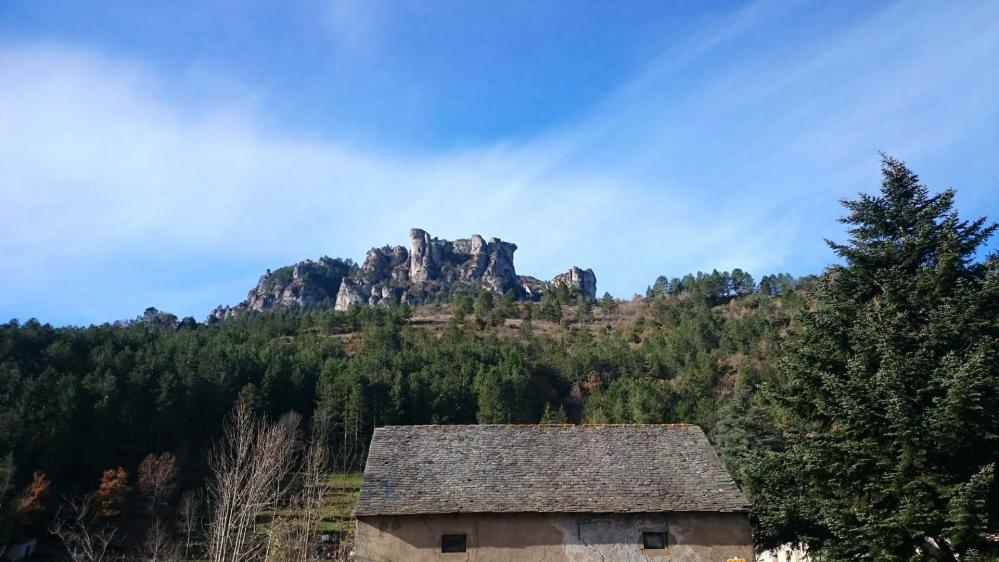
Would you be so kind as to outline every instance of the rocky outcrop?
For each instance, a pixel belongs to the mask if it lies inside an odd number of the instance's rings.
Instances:
[[[517,277],[513,262],[513,255],[517,248],[515,244],[492,238],[487,242],[478,233],[468,238],[451,241],[431,237],[426,231],[413,228],[410,232],[410,254],[409,281],[416,284],[436,281],[446,283],[462,282],[468,284],[480,283],[484,286],[497,292],[503,292],[513,289],[517,286]]]
[[[521,294],[525,300],[539,300],[543,295],[551,286],[550,282],[544,281],[531,276],[518,276],[519,294]]]
[[[358,305],[384,305],[401,302],[418,303],[448,298],[458,286],[478,287],[499,293],[511,291],[521,300],[537,300],[554,285],[573,287],[585,298],[595,299],[596,279],[591,269],[583,270],[576,267],[548,282],[528,276],[518,276],[514,264],[515,244],[495,238],[485,239],[476,233],[467,239],[450,241],[433,237],[424,230],[413,228],[409,234],[410,249],[399,246],[386,246],[369,250],[361,267],[357,267],[349,260],[322,258],[316,262],[309,260],[265,274],[244,301],[234,306],[220,306],[211,313],[207,321],[215,322],[250,311],[286,307],[307,307],[323,302],[332,302],[336,310],[345,310]]]
[[[513,263],[513,255],[518,246],[492,238],[489,242],[488,263],[482,275],[482,282],[488,288],[496,292],[503,293],[516,287],[518,279]]]
[[[432,241],[428,233],[420,229],[410,229],[410,262],[409,277],[412,282],[417,283],[427,281],[435,275],[434,271],[436,260],[432,257],[433,249]]]
[[[399,282],[405,282],[408,277],[408,271],[406,267],[410,254],[401,246],[389,247],[387,246],[379,249],[375,248],[369,250],[361,270],[361,278],[373,282],[390,278]]]
[[[351,261],[324,257],[316,261],[308,260],[272,271],[268,270],[260,279],[255,287],[250,290],[245,300],[234,306],[220,306],[211,312],[207,320],[209,324],[248,312],[289,307],[305,308],[333,298],[338,294],[342,280],[356,268]]]
[[[553,286],[565,286],[571,289],[575,289],[580,296],[592,301],[596,301],[596,278],[594,272],[590,269],[583,270],[574,266],[568,271],[553,278],[552,283]]]
[[[433,237],[424,230],[414,228],[409,232],[410,246],[408,251],[401,246],[376,248],[369,251],[359,275],[342,283],[336,299],[335,308],[340,311],[359,304],[388,304],[398,302],[420,302],[441,296],[446,297],[456,285],[480,286],[499,293],[512,290],[521,297],[520,283],[512,260],[517,245],[494,238],[487,240],[476,233],[469,238],[450,241]]]
[[[362,285],[358,282],[350,279],[344,279],[340,286],[339,290],[336,297],[335,306],[335,310],[346,310],[353,306],[363,304],[367,304],[368,301],[366,293],[370,290]]]

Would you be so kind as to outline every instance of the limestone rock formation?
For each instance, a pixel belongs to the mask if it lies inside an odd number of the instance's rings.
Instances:
[[[427,281],[436,273],[433,271],[436,260],[432,257],[433,248],[432,241],[429,234],[423,230],[413,228],[409,232],[411,250],[410,255],[410,262],[409,277],[412,282],[417,283]]]
[[[410,247],[408,251],[400,246],[376,248],[369,251],[359,275],[342,284],[336,298],[335,308],[340,311],[359,304],[387,304],[397,302],[420,302],[437,297],[446,297],[455,285],[479,286],[501,293],[512,290],[521,296],[520,284],[512,260],[517,245],[494,238],[487,240],[476,234],[467,239],[449,240],[439,239],[420,229],[412,229],[409,234]]]
[[[417,284],[435,281],[446,283],[462,282],[468,284],[479,282],[484,286],[498,292],[514,289],[517,285],[517,278],[513,262],[513,255],[518,246],[495,238],[485,241],[482,236],[476,234],[467,239],[451,241],[431,237],[426,231],[413,228],[410,232],[410,257],[409,282]]]
[[[513,255],[518,246],[511,243],[502,242],[492,237],[488,244],[488,263],[482,275],[482,281],[485,286],[499,293],[503,293],[516,287],[518,279],[513,263]]]
[[[596,301],[596,278],[594,272],[590,269],[583,270],[575,266],[565,273],[557,275],[552,281],[552,285],[565,286],[578,291],[579,295],[592,301]]]
[[[247,312],[294,306],[305,308],[335,297],[338,293],[342,279],[356,269],[350,261],[324,257],[316,261],[308,260],[272,271],[268,270],[260,279],[255,287],[250,290],[245,300],[234,306],[219,306],[209,314],[207,322],[212,323]]]
[[[582,297],[595,301],[596,279],[592,271],[575,267],[548,282],[529,276],[518,276],[513,262],[517,245],[495,238],[485,239],[476,233],[469,238],[450,241],[433,237],[424,230],[414,228],[409,233],[410,247],[386,246],[369,250],[360,269],[349,260],[322,258],[316,262],[309,260],[265,274],[243,302],[232,307],[220,306],[209,315],[208,322],[215,322],[250,311],[295,306],[304,308],[323,302],[332,302],[336,310],[345,310],[358,305],[384,305],[401,302],[418,303],[448,298],[458,286],[478,287],[501,293],[512,291],[520,300],[537,300],[552,286],[561,285],[575,288]]]
[[[335,307],[336,310],[346,310],[355,305],[366,304],[368,300],[364,286],[356,281],[349,279],[344,279],[340,286],[336,296]]]
[[[409,261],[409,253],[401,246],[389,247],[387,246],[379,249],[375,248],[369,250],[361,270],[361,277],[372,281],[392,278],[398,282],[405,282],[407,278],[407,270],[406,266]]]
[[[532,276],[518,276],[518,282],[519,288],[518,293],[522,296],[524,300],[539,300],[550,287],[551,283],[536,278]]]

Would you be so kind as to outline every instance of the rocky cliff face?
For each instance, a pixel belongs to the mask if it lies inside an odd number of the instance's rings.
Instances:
[[[565,273],[555,276],[552,281],[552,285],[563,286],[577,290],[580,295],[592,301],[596,301],[596,278],[594,272],[590,269],[583,270],[574,266]]]
[[[282,267],[272,272],[268,270],[260,279],[255,287],[250,290],[245,300],[234,306],[220,306],[211,312],[207,320],[210,323],[220,321],[247,312],[295,306],[304,308],[335,297],[344,278],[356,269],[350,261],[323,257],[317,261],[307,260],[291,266]]]
[[[346,280],[340,285],[335,304],[336,310],[344,310],[358,304],[377,304],[399,302],[421,302],[438,297],[445,297],[457,286],[480,286],[502,294],[511,289],[519,294],[522,290],[512,261],[517,245],[494,238],[487,240],[477,234],[467,239],[450,240],[439,239],[420,229],[412,229],[409,234],[410,246],[408,251],[401,246],[376,248],[369,251],[359,275]]]
[[[232,307],[220,306],[209,315],[209,322],[222,320],[249,311],[292,306],[305,307],[334,298],[335,310],[347,310],[352,306],[386,304],[402,302],[419,303],[447,297],[459,286],[480,287],[499,293],[514,292],[519,299],[537,299],[554,284],[575,288],[585,299],[596,300],[596,278],[592,271],[574,267],[548,282],[527,276],[517,276],[513,260],[517,245],[494,238],[486,239],[476,233],[467,239],[450,241],[432,237],[422,229],[411,229],[409,235],[409,250],[399,245],[371,249],[359,270],[348,260],[320,259],[317,263],[309,260],[265,274],[243,302]]]
[[[517,248],[515,244],[505,242],[493,237],[487,242],[477,233],[470,238],[451,241],[433,238],[426,232],[420,229],[411,229],[410,234],[410,263],[409,278],[412,283],[440,282],[473,284],[479,281],[486,287],[498,292],[503,292],[514,288],[518,282],[513,263],[513,255]]]

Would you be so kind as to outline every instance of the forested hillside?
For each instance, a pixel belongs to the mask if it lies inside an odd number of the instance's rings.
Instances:
[[[754,285],[747,276],[712,272],[656,284],[647,295],[624,303],[606,296],[594,305],[566,289],[553,291],[539,303],[519,302],[484,291],[459,294],[452,303],[416,307],[356,307],[342,313],[329,307],[251,313],[209,326],[151,310],[131,323],[80,328],[55,328],[32,321],[0,325],[0,446],[13,473],[5,497],[5,533],[46,535],[51,518],[66,506],[61,497],[113,496],[113,517],[95,516],[89,527],[118,529],[117,547],[124,550],[155,527],[136,482],[143,467],[167,454],[174,480],[166,505],[197,496],[210,480],[208,453],[229,413],[238,402],[246,404],[259,416],[274,420],[289,410],[304,415],[302,429],[316,416],[329,421],[329,444],[336,470],[360,470],[373,428],[388,424],[467,423],[623,423],[695,422],[708,429],[737,472],[755,438],[740,419],[759,382],[773,376],[773,349],[808,294],[787,276],[763,293],[747,290]]]
[[[0,326],[0,505],[5,535],[43,527],[56,508],[58,496],[113,489],[124,493],[151,454],[170,453],[178,475],[173,497],[205,486],[208,448],[237,402],[251,415],[275,421],[288,411],[301,414],[303,429],[318,419],[338,469],[361,468],[373,428],[390,424],[553,423],[696,423],[705,429],[725,462],[756,503],[754,526],[760,547],[800,541],[832,560],[968,559],[988,559],[999,523],[999,489],[994,481],[999,442],[999,261],[984,246],[996,228],[983,219],[963,222],[953,209],[953,191],[931,195],[901,163],[886,157],[881,194],[846,202],[849,241],[832,246],[842,260],[818,277],[753,276],[742,270],[659,277],[631,300],[581,298],[567,287],[555,287],[539,302],[523,302],[485,290],[459,292],[448,302],[426,305],[358,306],[341,313],[329,303],[307,309],[251,312],[209,326],[150,311],[130,323],[76,328],[12,321]]]
[[[0,372],[5,407],[0,412],[0,448],[13,454],[19,484],[37,470],[44,471],[60,491],[93,485],[102,470],[117,466],[134,467],[149,452],[174,451],[192,487],[198,484],[205,448],[234,403],[242,397],[269,418],[294,410],[309,419],[317,407],[333,414],[338,445],[349,450],[355,467],[363,463],[365,446],[374,427],[387,424],[456,423],[532,423],[551,421],[599,423],[688,421],[715,428],[722,406],[747,394],[772,368],[770,352],[804,294],[786,285],[783,294],[762,294],[734,288],[730,275],[715,273],[678,279],[647,297],[624,302],[606,298],[593,306],[564,290],[538,303],[515,303],[484,291],[458,297],[455,303],[425,307],[357,307],[346,313],[325,309],[256,313],[214,325],[175,323],[150,314],[126,326],[111,325],[58,329],[32,321],[0,325]]]

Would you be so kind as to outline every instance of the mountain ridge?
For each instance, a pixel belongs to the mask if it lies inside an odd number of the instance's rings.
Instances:
[[[368,251],[363,264],[359,267],[349,260],[324,256],[315,261],[309,259],[265,273],[242,301],[233,306],[221,305],[208,314],[207,323],[217,322],[249,312],[294,307],[306,308],[331,300],[336,310],[346,310],[353,306],[366,305],[416,304],[445,299],[459,288],[480,288],[500,294],[512,292],[518,300],[536,300],[553,287],[564,286],[591,301],[596,301],[596,277],[592,270],[575,266],[547,281],[516,273],[514,255],[518,245],[494,237],[487,240],[477,233],[466,239],[449,240],[433,237],[425,230],[414,228],[409,231],[409,249],[399,245],[374,247]]]

